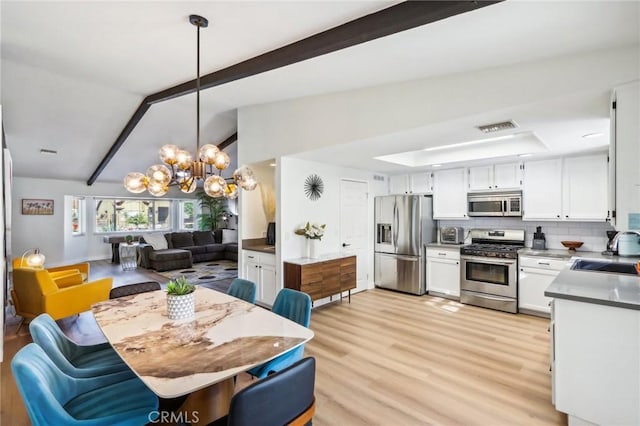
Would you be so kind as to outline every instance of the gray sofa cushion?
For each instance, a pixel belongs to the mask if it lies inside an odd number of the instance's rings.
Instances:
[[[183,250],[188,250],[194,255],[199,254],[203,254],[207,252],[206,247],[204,246],[190,246],[186,247],[182,247]]]
[[[220,244],[209,244],[205,246],[207,254],[208,253],[212,253],[221,252],[225,251],[226,247],[226,245]]]
[[[191,247],[195,245],[193,240],[193,236],[191,232],[176,232],[171,234],[171,239],[173,244],[173,248]]]
[[[213,234],[211,231],[194,231],[193,234],[193,241],[195,245],[200,246],[204,246],[208,244],[214,244],[215,242]]]

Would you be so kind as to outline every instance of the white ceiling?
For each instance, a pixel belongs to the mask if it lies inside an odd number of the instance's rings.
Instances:
[[[210,27],[201,31],[202,74],[209,73],[391,5],[396,1],[290,2],[1,2],[2,103],[4,127],[17,176],[87,180],[144,97],[195,77],[195,31],[186,18],[193,12],[209,18]],[[640,3],[603,1],[536,2],[511,0],[489,7],[204,91],[201,98],[203,142],[219,143],[236,131],[236,109],[242,106],[509,65],[640,43]],[[376,156],[425,148],[423,140],[437,140],[440,145],[477,139],[465,130],[497,118],[516,120],[520,131],[533,131],[553,153],[600,148],[608,144],[608,91],[599,88],[575,96],[527,105],[515,105],[504,111],[480,114],[392,135],[383,135],[307,154],[311,159],[395,174],[402,167],[372,159]],[[120,181],[126,173],[158,162],[156,153],[161,144],[172,142],[195,151],[195,94],[153,105],[97,181]],[[603,137],[582,140],[574,135],[602,131]],[[59,150],[58,156],[41,156],[40,148]]]

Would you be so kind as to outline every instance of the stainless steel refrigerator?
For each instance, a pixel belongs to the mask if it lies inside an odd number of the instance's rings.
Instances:
[[[433,219],[432,202],[432,197],[423,195],[392,195],[375,197],[375,227],[374,282],[376,287],[386,288],[419,295],[426,294],[426,266],[425,257],[426,253],[425,244],[436,240],[436,225]]]

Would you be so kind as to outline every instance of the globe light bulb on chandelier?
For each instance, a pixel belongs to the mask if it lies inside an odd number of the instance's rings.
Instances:
[[[195,160],[190,152],[172,144],[167,144],[161,147],[159,151],[160,160],[165,164],[150,165],[145,174],[138,172],[130,172],[124,179],[124,186],[131,193],[141,193],[147,191],[152,195],[158,197],[164,196],[169,190],[169,186],[176,186],[184,193],[193,193],[197,188],[199,180],[203,182],[203,188],[206,194],[212,197],[225,197],[231,199],[238,197],[238,188],[245,190],[254,190],[258,183],[252,170],[246,166],[240,166],[229,179],[222,177],[222,171],[229,167],[231,161],[227,153],[219,149],[216,145],[206,144],[200,147],[200,28],[208,27],[208,19],[197,15],[190,15],[189,19],[190,23],[197,27],[197,67],[196,90],[197,105],[196,114],[197,121],[196,152]]]

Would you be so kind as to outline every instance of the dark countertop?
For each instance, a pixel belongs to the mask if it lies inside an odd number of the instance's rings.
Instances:
[[[549,297],[610,306],[636,310],[640,310],[640,276],[636,275],[578,270],[570,269],[572,263],[563,269],[545,291],[545,296]],[[609,262],[626,263],[637,263],[640,258],[635,258],[597,255],[580,257],[582,259],[605,260]]]
[[[276,246],[272,245],[262,244],[255,244],[257,245],[243,246],[242,249],[244,250],[248,250],[265,253],[271,254],[275,254]]]

